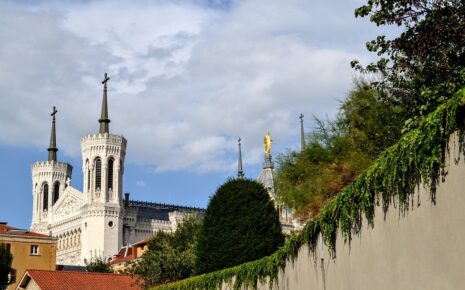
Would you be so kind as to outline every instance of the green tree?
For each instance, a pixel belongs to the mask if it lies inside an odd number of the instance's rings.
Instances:
[[[143,287],[147,288],[164,283],[171,282],[187,278],[193,274],[195,255],[194,250],[200,228],[200,224],[195,215],[187,216],[174,233],[169,233],[158,231],[148,243],[148,250],[142,255],[141,260],[128,267],[128,273],[138,275]]]
[[[306,220],[317,214],[326,202],[352,181],[359,174],[371,164],[385,148],[395,143],[400,136],[404,118],[399,109],[381,101],[385,97],[385,93],[372,89],[364,82],[357,82],[345,101],[341,105],[337,118],[333,121],[322,121],[317,119],[318,128],[307,136],[307,146],[302,152],[289,152],[278,156],[277,185],[280,200],[295,211],[295,217]]]
[[[93,258],[90,262],[86,262],[86,271],[89,272],[111,273],[113,273],[112,269],[111,268],[104,260],[104,259],[97,257],[98,258]]]
[[[361,71],[377,73],[381,79],[372,85],[388,92],[384,97],[390,102],[401,107],[407,117],[406,128],[413,127],[421,117],[432,111],[440,104],[446,100],[459,88],[465,86],[465,2],[460,0],[367,0],[367,4],[360,7],[355,10],[356,17],[367,17],[378,26],[398,26],[403,31],[400,35],[388,40],[385,35],[380,35],[374,40],[367,42],[367,49],[378,54],[379,58],[376,62],[365,66],[360,65],[357,60],[352,62],[352,66]]]
[[[10,274],[13,257],[6,245],[2,243],[0,243],[0,287],[3,287],[4,285],[8,285],[9,280],[8,279],[9,272]]]
[[[246,179],[230,179],[221,186],[211,198],[205,214],[203,223],[200,233],[197,248],[197,257],[195,269],[197,274],[205,273],[237,265],[246,262],[258,259],[274,252],[285,241],[282,233],[277,212],[265,188],[255,181]]]

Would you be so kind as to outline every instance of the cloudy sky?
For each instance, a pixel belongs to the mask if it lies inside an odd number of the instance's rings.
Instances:
[[[246,176],[256,178],[263,160],[262,139],[268,130],[274,141],[273,154],[297,148],[299,142],[299,113],[305,114],[305,131],[313,129],[312,116],[331,117],[336,113],[339,103],[350,89],[355,75],[348,63],[355,58],[367,63],[373,56],[366,52],[365,43],[381,32],[366,20],[355,19],[353,10],[364,2],[357,0],[311,1],[307,0],[271,1],[174,0],[165,1],[1,1],[0,6],[0,166],[3,186],[0,207],[0,218],[18,226],[29,227],[32,201],[30,166],[31,162],[47,159],[51,106],[57,106],[57,130],[60,161],[70,162],[74,167],[73,186],[82,189],[80,137],[97,132],[102,92],[101,80],[105,71],[109,73],[109,107],[111,132],[124,135],[128,141],[124,188],[136,199],[206,207],[209,197],[228,176],[236,175],[237,136],[243,139],[243,152]]]

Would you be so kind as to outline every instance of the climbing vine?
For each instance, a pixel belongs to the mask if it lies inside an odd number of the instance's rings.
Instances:
[[[443,104],[422,120],[417,128],[402,136],[399,142],[387,149],[378,160],[327,204],[320,214],[306,224],[301,232],[288,238],[285,244],[272,255],[234,267],[190,278],[174,283],[161,285],[156,288],[160,290],[179,289],[219,289],[223,283],[227,283],[234,289],[249,287],[256,289],[258,283],[267,281],[272,285],[277,282],[279,270],[285,267],[286,262],[295,258],[300,247],[306,244],[314,251],[320,232],[330,252],[334,253],[337,233],[340,229],[346,242],[350,241],[352,234],[359,232],[364,215],[369,224],[373,224],[375,207],[380,201],[385,212],[396,198],[402,212],[409,209],[409,201],[419,183],[429,186],[432,199],[434,203],[435,191],[441,172],[444,168],[449,136],[458,129],[457,118],[461,107],[465,102],[465,88],[455,94],[449,101]]]

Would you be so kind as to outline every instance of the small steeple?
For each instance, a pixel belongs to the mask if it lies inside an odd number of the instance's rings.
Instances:
[[[304,115],[301,113],[299,117],[300,118],[301,126],[301,152],[303,152],[305,148],[305,139],[304,132],[303,119]]]
[[[243,178],[244,176],[244,174],[242,164],[241,146],[241,139],[239,136],[238,141],[238,174],[238,178]]]
[[[110,120],[108,117],[107,93],[107,81],[111,79],[108,76],[106,72],[104,75],[104,81],[103,79],[102,83],[104,86],[103,93],[103,97],[101,113],[101,118],[99,119],[100,127],[100,134],[109,133],[109,126]]]
[[[50,141],[49,148],[47,149],[49,153],[48,154],[48,161],[57,161],[57,153],[58,149],[56,143],[56,137],[55,120],[55,116],[58,111],[57,111],[55,105],[53,108],[53,112],[51,113],[52,119],[52,123]]]

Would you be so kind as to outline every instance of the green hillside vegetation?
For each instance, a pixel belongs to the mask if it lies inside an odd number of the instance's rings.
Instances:
[[[370,88],[368,83],[360,81],[355,84],[355,88],[351,91],[348,97],[341,105],[336,119],[332,121],[322,121],[317,119],[318,128],[307,136],[305,149],[301,152],[292,151],[278,156],[277,160],[279,165],[277,172],[277,191],[282,202],[295,211],[295,216],[304,221],[318,214],[321,209],[333,196],[339,192],[364,170],[373,163],[382,151],[393,144],[400,138],[402,126],[405,120],[400,113],[400,109],[381,101],[384,97],[385,93]]]
[[[308,245],[313,252],[320,233],[330,250],[334,253],[337,231],[341,231],[346,241],[350,241],[351,235],[359,230],[364,216],[371,225],[373,221],[375,207],[380,199],[386,209],[396,198],[401,210],[408,209],[410,197],[414,192],[417,185],[421,182],[429,186],[434,202],[434,193],[441,171],[444,167],[448,141],[451,134],[458,129],[457,121],[460,109],[463,105],[465,100],[465,89],[458,92],[448,101],[440,106],[433,112],[419,122],[417,128],[403,135],[398,142],[383,152],[378,160],[347,186],[324,207],[320,213],[307,223],[300,233],[287,239],[285,244],[274,253],[264,258],[237,266],[206,274],[189,278],[176,283],[161,285],[155,289],[219,289],[223,282],[232,283],[233,290],[246,286],[256,288],[258,282],[270,279],[272,283],[277,280],[279,269],[283,268],[287,262],[293,259],[302,245]]]

